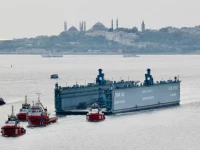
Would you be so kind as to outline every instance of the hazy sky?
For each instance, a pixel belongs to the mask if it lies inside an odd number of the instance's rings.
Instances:
[[[185,26],[188,27],[192,27],[200,24],[200,0],[0,0],[0,39],[7,39],[29,37],[34,37],[40,35],[57,35],[63,31],[63,27],[64,21],[67,21],[68,27],[73,25],[79,29],[79,21],[84,20],[87,22],[87,29],[91,28],[94,23],[98,22],[102,22],[105,26],[110,27],[112,17],[115,21],[117,17],[119,20],[119,27],[126,27],[130,28],[136,26],[140,31],[140,27],[142,20],[145,20],[146,28],[153,29],[157,29],[168,26],[181,27]],[[115,22],[114,25],[115,28]]]

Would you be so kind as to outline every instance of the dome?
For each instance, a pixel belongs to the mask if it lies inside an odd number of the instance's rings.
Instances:
[[[99,28],[105,28],[105,27],[102,23],[98,22],[99,23],[94,24],[93,27],[94,28],[98,27]]]
[[[68,31],[73,32],[78,32],[78,29],[75,27],[73,26],[69,28]]]
[[[92,31],[107,31],[108,30],[102,23],[98,22],[97,23],[93,25],[93,27],[89,30]]]

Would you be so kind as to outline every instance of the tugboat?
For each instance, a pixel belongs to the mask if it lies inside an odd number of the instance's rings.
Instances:
[[[52,74],[50,78],[53,79],[58,79],[58,74]]]
[[[58,117],[54,117],[50,118],[48,112],[47,113],[47,108],[44,108],[41,102],[40,101],[40,96],[39,98],[40,93],[36,93],[38,94],[38,100],[35,105],[33,103],[33,106],[29,110],[26,116],[26,118],[28,121],[29,126],[36,127],[41,126],[45,126],[52,123],[56,122],[58,119]]]
[[[26,103],[22,104],[22,108],[21,108],[19,113],[17,115],[17,119],[20,121],[26,121],[26,115],[28,111],[31,107],[31,105],[27,103],[27,96],[25,96],[25,102]]]
[[[93,103],[95,104],[92,104],[92,106],[89,112],[87,113],[86,118],[88,121],[103,121],[105,118],[104,113],[102,113],[101,109],[100,109],[98,104],[97,103]]]
[[[10,116],[8,114],[8,119],[5,124],[6,125],[1,128],[1,132],[3,136],[17,136],[22,135],[26,133],[26,130],[21,126],[20,125],[19,121],[18,121],[16,116],[14,114],[14,108],[12,105],[12,112]]]
[[[2,97],[0,97],[0,105],[4,105],[5,103]]]

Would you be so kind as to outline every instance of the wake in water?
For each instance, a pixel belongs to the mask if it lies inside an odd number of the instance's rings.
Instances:
[[[0,67],[11,68],[12,68],[12,65],[0,65]]]
[[[6,99],[6,104],[12,104],[22,102],[24,101],[24,99],[20,97],[16,97],[15,99]]]

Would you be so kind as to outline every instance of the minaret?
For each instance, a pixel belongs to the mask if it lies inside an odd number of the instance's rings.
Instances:
[[[116,29],[118,29],[118,18],[116,21]]]
[[[86,21],[84,21],[84,31],[86,31]]]
[[[83,21],[80,22],[80,28],[79,26],[80,30],[81,31],[85,31],[86,26],[85,28],[85,22]]]
[[[82,26],[82,31],[84,31],[84,22],[82,20],[82,25],[81,28]]]
[[[82,31],[82,22],[79,22],[79,30]]]
[[[142,33],[144,30],[145,32],[145,26],[144,21],[142,21],[141,28]]]
[[[84,21],[82,21],[82,25],[81,28],[82,26],[82,31],[84,31]]]
[[[64,25],[64,32],[67,32],[67,22],[65,20]]]
[[[113,18],[111,21],[111,28],[113,31]]]

